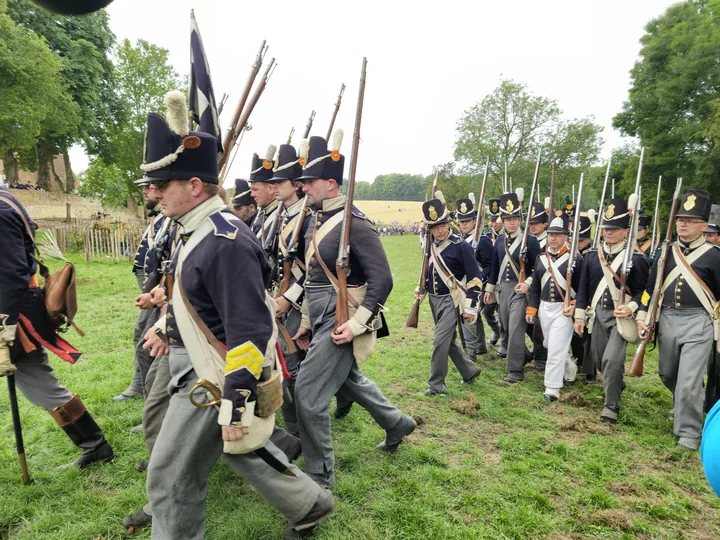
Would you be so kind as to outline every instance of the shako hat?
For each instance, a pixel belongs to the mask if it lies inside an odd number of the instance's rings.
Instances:
[[[177,91],[171,91],[164,97],[167,110],[167,120],[157,113],[148,113],[143,163],[139,168],[146,174],[143,179],[136,181],[137,184],[148,185],[154,181],[189,180],[196,177],[209,184],[218,184],[218,140],[211,134],[189,130],[187,108],[184,93]]]
[[[630,213],[628,209],[628,202],[621,198],[617,198],[613,199],[609,199],[605,208],[603,217],[602,218],[602,228],[609,229],[625,229],[629,227],[630,221]]]
[[[703,232],[712,233],[720,233],[720,206],[713,204],[711,207],[711,211],[709,220],[709,224]]]
[[[652,218],[652,216],[646,215],[644,214],[639,216],[638,221],[638,227],[641,228],[649,228],[651,224]]]
[[[491,218],[496,219],[500,212],[500,198],[493,198],[488,200],[488,211]]]
[[[429,227],[450,221],[450,216],[445,203],[445,198],[441,191],[436,191],[435,198],[429,200],[423,203],[422,207],[423,215],[423,223]]]
[[[235,207],[243,206],[253,204],[257,205],[255,201],[252,197],[250,191],[250,187],[247,181],[243,179],[236,179],[235,184],[235,190],[233,198],[231,202],[232,206]]]
[[[303,139],[300,143],[298,152],[292,145],[286,144],[281,144],[279,148],[273,171],[274,175],[269,181],[272,182],[281,182],[287,180],[295,180],[302,176],[302,166],[300,162],[299,154],[307,156],[308,144],[307,140]]]
[[[564,212],[559,211],[553,218],[550,222],[549,226],[547,230],[548,233],[554,233],[569,234],[569,222],[567,214]]]
[[[345,158],[340,152],[343,136],[343,131],[339,129],[333,133],[330,150],[326,141],[323,137],[313,136],[309,138],[309,148],[305,163],[303,165],[302,176],[296,179],[303,181],[318,179],[328,180],[333,179],[340,185],[343,183],[344,162]]]
[[[474,193],[470,193],[468,198],[459,199],[456,203],[456,208],[455,217],[458,222],[470,221],[476,218],[475,201]]]
[[[590,209],[586,214],[580,214],[579,239],[590,239],[591,237],[592,227],[595,222],[596,217],[596,213],[594,209]]]
[[[273,170],[275,163],[274,159],[277,148],[276,146],[271,144],[266,151],[264,159],[260,159],[259,154],[253,154],[250,173],[249,182],[256,182],[269,183],[273,175]]]
[[[548,215],[546,207],[543,203],[537,202],[533,202],[532,207],[532,216],[527,223],[548,223]]]
[[[696,218],[705,221],[709,221],[711,212],[712,204],[709,193],[702,190],[691,189],[684,192],[677,213],[677,218]]]
[[[572,197],[569,195],[567,193],[564,197],[564,201],[565,203],[563,208],[569,219],[573,217],[575,210],[575,206],[573,203]]]
[[[500,216],[503,219],[515,217],[521,217],[521,203],[524,196],[524,192],[523,188],[517,188],[516,193],[506,193],[501,195],[499,204]]]

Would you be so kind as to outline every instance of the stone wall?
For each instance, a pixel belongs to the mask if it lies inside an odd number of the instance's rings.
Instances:
[[[113,207],[103,208],[98,200],[85,198],[76,195],[42,191],[18,190],[10,189],[14,196],[24,205],[31,217],[35,220],[50,220],[54,221],[65,220],[67,215],[67,204],[70,203],[70,215],[72,220],[89,220],[99,212],[107,214],[110,221],[132,224],[144,223],[142,207],[136,211],[126,208],[117,208]]]
[[[57,192],[68,191],[60,187],[53,172],[53,167],[55,172],[61,180],[65,187],[67,184],[67,179],[64,161],[62,155],[58,155],[54,157],[53,166],[50,171],[50,190],[53,192]],[[37,186],[37,173],[23,170],[22,169],[18,171],[19,181],[20,184]],[[4,167],[2,159],[0,159],[0,174],[4,174]],[[77,179],[75,178],[76,185],[72,186],[70,191],[75,191],[79,185]]]

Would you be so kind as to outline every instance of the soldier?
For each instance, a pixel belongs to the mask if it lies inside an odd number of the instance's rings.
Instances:
[[[334,503],[331,493],[320,489],[267,440],[274,424],[274,415],[257,417],[256,408],[267,402],[258,400],[259,393],[275,387],[273,372],[277,331],[274,324],[274,302],[265,293],[270,273],[265,254],[254,236],[218,197],[217,140],[210,134],[188,131],[183,94],[174,91],[166,97],[171,115],[168,121],[153,112],[148,115],[145,160],[141,168],[159,190],[164,213],[178,222],[179,242],[170,265],[174,284],[169,292],[166,333],[169,346],[170,404],[149,462],[147,488],[152,511],[153,539],[203,539],[205,534],[205,504],[208,474],[221,455],[246,481],[292,523],[285,536],[294,537],[310,529],[331,513]],[[156,333],[147,340],[157,356],[165,345]],[[207,381],[201,389],[196,383],[200,376]]]
[[[530,234],[536,238],[540,246],[540,252],[545,252],[547,245],[547,239],[548,209],[546,205],[536,201],[532,205],[532,217],[529,218],[528,223]],[[544,344],[543,328],[541,324],[528,324],[528,332],[533,344],[533,355],[536,371],[544,372],[548,356],[548,351]],[[549,204],[549,198],[547,202]]]
[[[479,239],[477,247],[473,245],[473,237],[477,220],[477,212],[474,207],[475,205],[474,194],[470,193],[470,198],[457,201],[456,218],[465,241],[474,248],[475,258],[479,266],[481,281],[486,281],[490,269],[492,252],[492,242],[488,236],[482,234]],[[478,355],[483,355],[487,353],[487,349],[484,326],[480,314],[484,306],[481,293],[478,298],[477,307],[478,315],[473,323],[463,322],[462,328],[468,351],[468,358],[475,363]],[[497,328],[497,322],[495,321],[494,327]]]
[[[578,367],[571,361],[568,351],[573,333],[573,310],[572,306],[565,312],[564,303],[567,293],[573,297],[579,283],[582,259],[578,257],[576,261],[570,291],[568,291],[566,278],[568,265],[572,263],[567,245],[568,233],[568,221],[565,213],[554,217],[547,232],[547,246],[545,252],[536,259],[534,270],[529,302],[526,312],[526,321],[531,325],[538,316],[548,351],[545,373],[545,385],[544,398],[550,402],[559,399],[563,382],[570,385],[574,382]]]
[[[152,272],[153,257],[151,256],[155,243],[155,239],[164,221],[161,209],[157,201],[157,195],[154,189],[144,186],[143,191],[146,202],[145,207],[151,220],[144,233],[134,258],[132,271],[135,275],[141,294],[136,297],[135,304],[140,310],[135,324],[133,340],[134,350],[134,369],[132,381],[129,387],[120,394],[112,398],[116,401],[126,401],[131,398],[145,397],[147,390],[145,386],[145,381],[148,371],[153,360],[142,346],[144,342],[143,337],[147,328],[156,322],[150,319],[153,313],[153,307],[148,294],[143,293],[146,276]]]
[[[235,193],[231,202],[233,208],[233,212],[247,225],[251,228],[257,212],[257,205],[254,198],[251,195],[250,187],[247,181],[242,179],[236,179],[235,184]]]
[[[494,245],[491,272],[486,286],[485,303],[494,303],[496,293],[499,309],[500,321],[508,336],[507,361],[507,375],[503,380],[511,385],[524,380],[524,367],[530,354],[525,345],[527,295],[532,281],[532,272],[536,258],[540,251],[540,247],[536,238],[528,235],[526,261],[525,265],[528,275],[525,282],[520,283],[520,257],[526,255],[519,253],[524,234],[520,228],[522,188],[518,188],[518,193],[505,193],[500,200],[500,211],[504,229],[504,233],[498,237]]]
[[[497,237],[503,233],[502,221],[499,216],[499,207],[500,199],[494,198],[488,200],[489,224],[488,231],[482,235],[490,240],[489,244],[483,241],[479,243],[476,249],[476,259],[489,262],[483,264],[483,268],[488,271],[492,263],[492,248]],[[483,306],[482,313],[489,325],[493,331],[488,341],[493,347],[500,341],[499,355],[506,358],[507,352],[507,333],[502,327],[498,318],[498,306],[497,302],[490,304],[485,303],[483,294]]]
[[[39,265],[35,258],[36,246],[34,237],[37,227],[20,203],[8,190],[0,187],[0,251],[4,255],[0,261],[0,297],[0,376],[14,375],[18,389],[32,403],[47,410],[70,439],[83,452],[76,460],[58,468],[62,469],[73,467],[83,468],[95,462],[110,462],[113,458],[113,451],[100,428],[87,410],[77,394],[70,393],[58,380],[49,362],[46,348],[67,362],[75,363],[80,355],[76,349],[57,335],[51,325],[45,306],[45,298],[36,274]],[[44,276],[47,270],[43,265],[40,269]]]
[[[683,194],[675,222],[678,237],[668,254],[663,285],[658,325],[659,357],[659,374],[663,384],[673,393],[674,413],[674,433],[678,438],[677,447],[697,451],[703,423],[703,381],[708,361],[714,351],[714,343],[719,331],[717,316],[720,294],[720,250],[713,244],[706,242],[702,232],[707,228],[711,207],[710,195],[705,191],[692,189]],[[654,289],[657,272],[657,264],[650,271],[637,320],[638,330],[644,334],[647,330],[647,306]]]
[[[587,351],[589,340],[586,328],[582,336],[573,332],[571,343],[571,347],[572,353],[576,360],[577,367],[580,368],[585,376],[586,384],[591,385],[597,384],[596,375],[596,366],[594,361],[591,356]],[[594,209],[589,211],[591,215],[581,214],[580,219],[578,249],[579,254],[584,257],[587,252],[592,248],[592,227],[594,223],[595,215]],[[573,275],[580,276],[579,268]]]
[[[427,396],[443,395],[446,390],[445,380],[448,370],[448,356],[452,360],[462,377],[461,384],[473,384],[481,371],[467,356],[457,341],[456,332],[460,322],[476,325],[478,297],[482,289],[481,275],[471,246],[456,235],[451,233],[450,219],[442,193],[438,191],[435,198],[423,203],[424,222],[431,232],[430,261],[425,287],[429,295],[429,301],[435,325],[434,346],[431,362]],[[421,301],[425,299],[416,291],[416,298]],[[467,209],[467,202],[460,201],[461,205],[465,204]]]
[[[322,137],[310,137],[308,160],[303,170],[304,191],[310,204],[318,210],[311,218],[305,240],[306,275],[302,325],[294,338],[300,347],[308,351],[299,371],[295,389],[298,420],[307,473],[322,487],[331,487],[335,479],[335,462],[330,433],[329,403],[333,395],[340,393],[365,408],[386,432],[386,439],[377,446],[382,450],[393,452],[416,426],[413,419],[405,416],[384,397],[374,382],[364,376],[358,366],[372,351],[377,331],[382,325],[381,309],[392,288],[392,274],[376,229],[363,213],[353,207],[350,234],[350,272],[347,279],[351,319],[336,329],[334,322],[336,303],[336,265],[345,197],[339,193],[343,178],[344,158],[339,151],[343,132],[335,132],[331,151]]]
[[[652,221],[651,216],[641,214],[638,219],[637,249],[643,253],[646,259],[650,257],[652,240],[649,230]]]
[[[273,175],[274,157],[276,150],[275,145],[270,145],[266,153],[266,158],[262,161],[256,153],[253,157],[249,183],[252,197],[255,201],[259,209],[251,226],[252,230],[260,240],[262,245],[266,247],[266,237],[273,227],[274,221],[279,218],[276,212],[279,206],[279,202],[276,197],[277,193],[275,185],[269,182]]]
[[[630,215],[627,201],[620,199],[609,199],[602,223],[603,240],[599,249],[590,251],[585,255],[577,297],[574,328],[577,335],[583,335],[586,327],[585,318],[589,315],[587,329],[590,336],[590,354],[603,376],[605,398],[600,420],[607,423],[616,423],[619,416],[621,394],[625,387],[624,370],[627,342],[619,332],[617,319],[630,319],[636,313],[648,274],[648,263],[643,255],[633,250],[631,270],[627,279],[628,297],[632,300],[625,305],[618,304],[620,281],[630,223]]]
[[[706,240],[716,245],[720,245],[720,206],[713,204],[708,225],[703,232]]]

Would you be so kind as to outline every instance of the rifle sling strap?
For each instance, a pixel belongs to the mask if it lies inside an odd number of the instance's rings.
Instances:
[[[319,252],[316,236],[317,228],[316,226],[313,230],[312,237],[313,248],[316,260],[317,260],[336,292],[336,294],[339,290],[339,283],[336,276],[331,272],[323,260]],[[352,295],[348,294],[347,297],[349,302],[353,307],[358,308],[359,304],[353,297]],[[315,224],[317,224],[316,220]]]

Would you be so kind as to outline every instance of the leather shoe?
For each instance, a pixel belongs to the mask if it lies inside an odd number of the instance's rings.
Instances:
[[[94,463],[104,463],[112,461],[114,454],[111,446],[105,441],[100,447],[94,450],[85,450],[76,460],[71,463],[58,467],[57,470],[63,470],[75,467],[80,468],[84,468]]]
[[[377,448],[388,453],[395,452],[406,436],[412,433],[417,427],[415,420],[407,416],[403,416],[396,426],[386,432],[386,439],[377,445]]]

